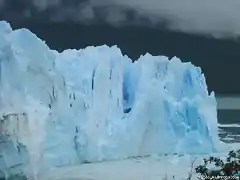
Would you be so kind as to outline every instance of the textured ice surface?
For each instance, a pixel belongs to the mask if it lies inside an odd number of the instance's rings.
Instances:
[[[110,161],[106,162],[85,164],[68,167],[55,168],[43,173],[40,177],[41,180],[55,180],[78,179],[105,180],[147,180],[145,179],[156,180],[164,179],[173,180],[186,180],[191,173],[191,180],[199,180],[199,178],[204,179],[201,177],[194,170],[198,165],[203,165],[203,158],[208,158],[210,155],[214,157],[219,157],[222,159],[226,159],[230,150],[238,150],[240,147],[240,143],[233,143],[228,145],[227,150],[220,153],[216,153],[205,155],[188,155],[180,156],[174,155],[160,156],[156,155],[147,157],[137,158],[131,158],[123,160],[115,161]]]
[[[19,158],[9,158],[10,147],[1,143],[0,165],[4,168],[14,166],[22,160],[28,170],[35,171],[51,167],[106,160],[119,159],[135,156],[164,153],[179,153],[200,154],[218,151],[220,147],[218,135],[218,129],[215,97],[213,93],[209,95],[207,89],[205,78],[200,69],[189,63],[183,63],[176,57],[170,60],[166,57],[146,54],[133,63],[127,56],[123,56],[116,46],[111,47],[105,46],[94,47],[78,50],[67,50],[61,53],[50,50],[45,43],[27,29],[21,29],[13,31],[8,23],[1,21],[0,26],[0,94],[1,136],[7,142],[11,141],[15,149],[14,153]]]

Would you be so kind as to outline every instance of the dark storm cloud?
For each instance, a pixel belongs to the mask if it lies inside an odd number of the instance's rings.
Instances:
[[[139,14],[145,15],[149,17],[153,22],[155,22],[162,18],[169,22],[169,27],[173,29],[190,32],[203,33],[208,33],[212,34],[216,36],[227,35],[231,35],[240,36],[240,0],[128,0],[122,0],[120,1],[116,0],[112,0],[116,4],[135,9]]]
[[[156,25],[164,23],[169,28],[174,30],[192,33],[208,34],[216,37],[229,36],[236,37],[240,35],[240,0],[0,0],[0,12],[4,17],[13,18],[31,18],[46,19],[56,21],[68,21],[70,20],[85,23],[89,23],[106,22],[118,26],[133,24],[134,25]]]

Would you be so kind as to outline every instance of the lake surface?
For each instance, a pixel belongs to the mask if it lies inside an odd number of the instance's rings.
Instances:
[[[220,125],[219,128],[219,134],[222,140],[225,142],[231,143],[236,142],[240,142],[240,97],[219,97],[218,99],[217,97],[218,105],[218,121]]]

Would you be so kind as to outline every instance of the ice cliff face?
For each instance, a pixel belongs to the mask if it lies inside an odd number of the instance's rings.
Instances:
[[[123,158],[160,153],[207,153],[216,151],[220,148],[217,130],[217,124],[216,103],[214,94],[209,95],[207,89],[204,76],[199,68],[195,67],[190,63],[183,63],[177,58],[170,59],[162,56],[153,56],[146,54],[133,63],[128,57],[122,55],[120,50],[115,46],[111,47],[105,46],[94,47],[78,50],[67,50],[61,53],[49,49],[46,44],[25,28],[13,31],[8,23],[1,21],[0,26],[0,92],[1,138],[11,142],[15,149],[11,151],[11,157],[15,153],[18,158],[9,159],[10,145],[1,145],[0,151],[2,159],[0,163],[1,167],[12,167],[20,158],[28,170],[30,166],[35,175],[39,169],[80,163]],[[23,157],[30,159],[24,162]]]

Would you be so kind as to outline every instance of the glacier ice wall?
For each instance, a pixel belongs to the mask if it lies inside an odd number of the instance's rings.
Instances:
[[[0,153],[0,168],[13,166],[20,159],[27,169],[32,169],[35,175],[39,169],[88,162],[116,159],[160,153],[189,153],[194,154],[214,152],[219,150],[219,141],[217,127],[216,101],[213,93],[209,95],[207,89],[205,78],[200,69],[189,63],[182,63],[176,56],[170,60],[163,56],[153,56],[146,54],[133,63],[127,56],[123,56],[120,50],[115,46],[111,47],[105,46],[93,47],[77,50],[67,50],[61,53],[49,49],[45,43],[27,29],[12,30],[8,22],[0,21],[0,111],[1,121],[0,132],[2,141],[12,142],[12,148],[2,143]],[[9,151],[14,148],[11,152],[19,158],[10,158]]]

